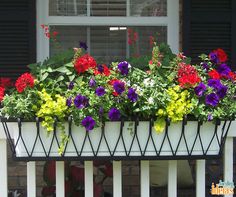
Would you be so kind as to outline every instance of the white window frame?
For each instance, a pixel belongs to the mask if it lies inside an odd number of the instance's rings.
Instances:
[[[112,17],[106,16],[102,17],[90,16],[90,0],[87,0],[87,16],[49,16],[49,0],[37,0],[36,6],[37,12],[37,31],[37,61],[41,61],[49,57],[49,40],[44,36],[42,28],[39,26],[42,24],[52,25],[77,26],[167,26],[167,42],[171,48],[174,53],[179,53],[179,0],[167,0],[167,16],[142,17],[138,17],[130,16],[129,1],[131,0],[127,0],[127,16],[121,17]],[[89,39],[89,35],[87,42],[89,46]]]

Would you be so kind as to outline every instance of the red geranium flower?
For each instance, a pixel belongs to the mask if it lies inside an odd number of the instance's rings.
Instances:
[[[33,76],[29,73],[25,73],[21,75],[16,81],[15,86],[18,92],[21,93],[28,87],[33,88],[34,86],[34,80]]]
[[[236,81],[236,73],[235,73],[231,71],[230,73],[229,71],[229,77],[234,81]]]
[[[212,70],[207,74],[213,79],[220,79],[220,74],[214,69]]]
[[[180,86],[186,88],[193,87],[198,83],[201,81],[201,80],[198,74],[196,69],[193,66],[184,64],[185,63],[183,63],[179,65],[178,76],[178,81]]]
[[[223,49],[219,48],[213,51],[213,52],[217,54],[217,57],[220,63],[226,62],[228,59],[227,55],[224,51]]]
[[[0,103],[3,99],[5,94],[5,88],[0,86]]]
[[[11,78],[3,77],[1,77],[0,80],[0,86],[4,87],[5,88],[11,87],[12,85]]]
[[[87,70],[91,68],[95,68],[96,66],[96,62],[93,57],[89,56],[91,55],[85,54],[87,55],[84,55],[76,59],[75,62],[74,66],[76,70],[78,73],[78,74],[86,72]]]

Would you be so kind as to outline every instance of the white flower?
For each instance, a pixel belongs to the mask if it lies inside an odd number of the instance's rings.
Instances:
[[[154,103],[154,99],[151,97],[148,98],[148,103],[151,105],[155,104]]]
[[[155,83],[155,81],[149,78],[146,78],[146,80],[145,78],[143,82],[145,86],[148,86],[153,87]]]
[[[136,84],[135,85],[134,83],[133,88],[137,90],[135,91],[139,94],[138,95],[142,96],[143,94],[143,89],[139,86]]]

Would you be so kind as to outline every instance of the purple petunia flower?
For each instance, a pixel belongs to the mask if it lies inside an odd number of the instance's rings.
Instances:
[[[135,89],[131,88],[128,90],[128,94],[127,95],[130,101],[131,100],[132,102],[136,102],[138,98],[138,95],[135,91]]]
[[[123,82],[117,81],[113,84],[114,91],[115,90],[119,95],[123,93],[121,92],[124,92],[125,88],[125,84]]]
[[[88,106],[89,104],[89,99],[85,96],[80,95],[82,94],[78,94],[74,100],[74,105],[79,109],[81,109]]]
[[[210,105],[214,107],[215,106],[219,103],[219,98],[217,94],[213,93],[210,94],[206,96],[206,101],[205,99],[206,104]]]
[[[111,108],[108,114],[109,119],[113,121],[116,121],[120,119],[121,115],[119,110],[115,108]]]
[[[222,85],[217,91],[217,94],[221,100],[223,98],[226,96],[228,88],[227,86]]]
[[[207,62],[202,62],[201,65],[204,69],[208,71],[209,69],[209,64],[208,66]]]
[[[213,117],[211,113],[209,113],[207,119],[209,121],[213,120]]]
[[[85,127],[86,131],[89,131],[93,129],[96,123],[94,119],[92,117],[88,116],[86,117],[82,120],[81,124]]]
[[[106,92],[104,87],[100,86],[97,88],[96,88],[95,92],[97,96],[103,96]]]
[[[72,98],[70,96],[68,99],[67,97],[66,104],[69,108],[70,107],[72,103]]]
[[[103,73],[104,72],[104,68],[102,64],[101,66],[100,63],[97,67],[98,71],[101,73]]]
[[[209,79],[208,82],[208,86],[209,86],[217,90],[221,88],[222,84],[221,84],[220,80],[216,79]]]
[[[74,86],[74,82],[72,81],[71,81],[68,86],[68,89],[72,90]]]
[[[82,49],[87,50],[88,48],[87,44],[85,43],[87,42],[83,42],[81,40],[79,44],[80,48],[84,48]]]
[[[204,83],[201,82],[199,85],[194,88],[194,90],[197,96],[199,97],[203,96],[204,92],[206,91],[206,87]]]
[[[127,75],[129,71],[129,63],[125,61],[122,61],[124,62],[120,62],[118,65],[118,68],[122,75]]]
[[[91,87],[95,87],[96,86],[96,82],[92,77],[89,82],[89,86]]]
[[[231,71],[231,69],[226,65],[228,64],[222,64],[218,66],[217,70],[219,74],[224,76],[228,76]]]
[[[210,60],[215,63],[218,63],[219,61],[216,53],[215,52],[211,52],[209,55]]]

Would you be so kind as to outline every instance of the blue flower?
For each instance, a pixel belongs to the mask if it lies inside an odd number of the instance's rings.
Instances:
[[[116,93],[120,94],[119,95],[123,93],[125,89],[125,84],[123,82],[117,81],[113,84],[113,87]]]
[[[109,119],[113,121],[116,121],[120,119],[121,115],[119,110],[115,108],[111,108],[108,114]]]
[[[74,105],[79,109],[81,109],[88,106],[89,104],[89,99],[85,96],[80,95],[82,94],[78,94],[74,100]]]
[[[94,119],[92,117],[88,116],[86,117],[82,120],[81,124],[85,127],[86,131],[89,131],[93,129],[96,123]]]
[[[219,61],[218,56],[217,58],[217,53],[213,52],[212,51],[209,55],[210,60],[215,63],[218,63]]]
[[[99,95],[99,97],[104,95],[106,92],[104,87],[100,86],[97,88],[96,88],[95,92],[98,97]]]
[[[124,62],[120,62],[118,65],[118,68],[122,75],[128,75],[129,69],[129,63],[125,61],[122,61]]]
[[[135,89],[131,88],[128,90],[128,94],[127,95],[130,101],[131,100],[132,102],[136,102],[138,98],[138,95],[135,91]]]

